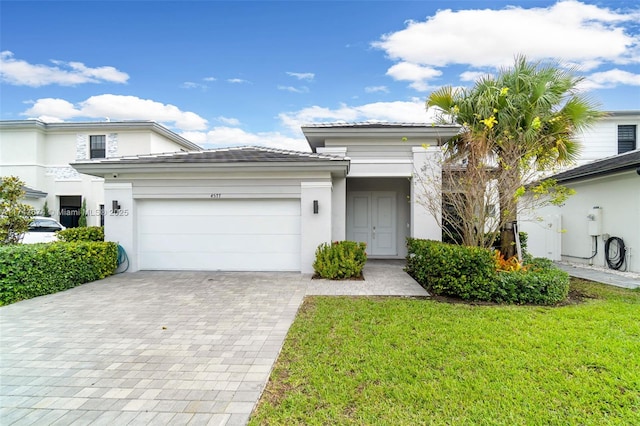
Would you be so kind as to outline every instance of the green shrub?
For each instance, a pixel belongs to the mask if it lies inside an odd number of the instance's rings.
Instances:
[[[69,242],[90,241],[99,242],[104,241],[104,227],[85,227],[71,228],[60,231],[58,231],[57,235],[61,241]]]
[[[117,244],[110,242],[57,242],[46,244],[20,245],[0,247],[0,304],[7,304],[42,295],[49,294],[71,288],[84,283],[101,279],[112,274],[116,270]]]
[[[526,269],[510,271],[497,271],[496,257],[493,251],[483,248],[454,245],[436,241],[422,240],[409,238],[407,241],[408,251],[406,271],[419,283],[433,294],[458,297],[464,300],[487,301],[522,304],[527,303],[548,305],[558,303],[567,297],[569,286],[569,275],[555,267],[551,260],[538,258],[527,261]]]
[[[319,276],[326,279],[344,279],[362,277],[362,271],[367,259],[366,252],[366,243],[347,241],[340,241],[329,244],[325,243],[320,245],[316,251],[316,258],[313,265],[315,273]]]
[[[484,248],[463,246],[434,241],[408,238],[407,272],[419,283],[428,290],[435,294],[459,297],[465,300],[491,300],[496,274],[493,252]]]
[[[493,301],[500,302],[522,304],[527,303],[543,305],[548,305],[555,304],[565,299],[568,295],[570,278],[567,273],[557,268],[549,269],[533,269],[524,271],[504,272],[498,274],[496,287]]]

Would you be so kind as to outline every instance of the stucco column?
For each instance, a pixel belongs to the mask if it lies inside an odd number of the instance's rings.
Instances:
[[[430,175],[435,176],[441,176],[441,151],[439,147],[433,146],[427,148],[421,147],[412,147],[413,157],[414,176],[411,186],[411,236],[415,238],[427,239],[441,241],[442,236],[441,221],[435,219],[431,213],[417,201],[424,197],[441,197],[441,194],[435,194],[435,189],[426,187],[419,182],[416,176],[425,165],[430,168]]]
[[[332,241],[341,241],[346,239],[346,177],[333,177],[332,196],[332,235],[331,237]]]
[[[301,182],[301,273],[313,273],[313,263],[315,259],[315,252],[320,243],[331,242],[332,236],[332,183],[329,181],[325,182]],[[318,208],[316,213],[314,213],[314,201],[317,201]]]
[[[124,248],[127,253],[129,260],[129,265],[128,272],[134,272],[138,270],[136,227],[135,226],[135,207],[132,188],[132,183],[110,182],[104,182],[104,188],[105,210],[105,240],[116,242]],[[120,208],[118,211],[114,211],[113,206],[114,199],[119,204]]]

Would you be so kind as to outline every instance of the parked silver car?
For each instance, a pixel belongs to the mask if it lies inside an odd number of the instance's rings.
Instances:
[[[24,235],[22,242],[24,244],[44,243],[57,241],[57,237],[56,232],[66,228],[53,218],[47,217],[35,216],[29,226],[29,230]]]

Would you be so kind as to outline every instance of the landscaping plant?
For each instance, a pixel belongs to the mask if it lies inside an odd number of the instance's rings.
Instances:
[[[92,226],[94,227],[86,227],[70,228],[56,232],[58,236],[61,241],[69,242],[88,241],[95,241],[97,242],[104,241],[104,227]]]
[[[19,178],[12,176],[0,178],[0,245],[6,245],[17,244],[21,242],[24,234],[28,229],[30,223],[35,212],[31,206],[20,202],[26,193],[23,188],[24,184]]]
[[[545,259],[531,259],[524,263],[519,261],[515,256],[506,259],[500,252],[478,247],[460,246],[436,241],[408,238],[407,243],[408,251],[406,271],[419,283],[433,294],[456,297],[470,301],[484,301],[522,304],[527,303],[548,305],[560,302],[566,298],[569,288],[569,275],[555,267],[552,262]]]
[[[366,251],[366,243],[350,241],[337,241],[332,243],[325,243],[320,245],[316,251],[316,257],[313,266],[315,273],[322,278],[334,280],[354,278],[358,278],[362,277],[362,271],[367,259]]]
[[[56,242],[45,244],[17,245],[0,247],[0,304],[6,304],[64,290],[84,283],[101,279],[113,274],[116,268],[117,250],[117,244],[110,242]]]

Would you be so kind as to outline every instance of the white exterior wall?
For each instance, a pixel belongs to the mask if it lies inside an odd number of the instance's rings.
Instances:
[[[117,178],[107,177],[105,184],[105,208],[108,214],[105,218],[105,238],[109,241],[114,241],[123,246],[128,254],[130,262],[129,273],[139,270],[138,258],[139,250],[136,203],[146,200],[196,200],[211,199],[213,193],[219,200],[259,200],[290,199],[299,200],[301,212],[300,220],[301,236],[300,259],[302,273],[313,273],[312,265],[315,258],[315,250],[319,244],[332,241],[332,185],[330,172],[290,172],[282,171],[254,173],[247,172],[173,173],[171,178],[158,174],[133,174],[119,173]],[[117,215],[110,212],[113,200],[117,200],[123,210]],[[313,214],[313,200],[319,200],[319,214]]]
[[[346,239],[346,209],[347,187],[347,181],[345,177],[334,177],[333,181],[332,196],[332,228],[331,241],[342,241]]]
[[[137,247],[137,238],[135,233],[136,225],[136,207],[132,189],[133,187],[131,182],[116,182],[106,181],[104,185],[105,209],[105,241],[112,241],[117,243],[122,246],[128,255],[129,261],[128,272],[134,272],[138,270]],[[120,206],[120,210],[115,212],[112,208],[115,199]]]
[[[590,261],[566,257],[571,256],[587,257],[591,256],[591,244],[592,238],[588,234],[588,221],[587,216],[595,205],[602,209],[602,233],[622,238],[631,255],[629,262],[629,270],[633,272],[640,272],[640,177],[633,169],[627,172],[568,184],[566,185],[576,190],[576,194],[569,199],[561,210],[563,219],[562,248],[563,260],[585,263]],[[601,235],[598,239],[598,254],[592,261],[594,265],[606,266],[604,255],[604,240]]]
[[[315,259],[315,252],[318,246],[323,243],[331,243],[332,239],[332,226],[331,222],[332,216],[332,185],[330,181],[328,182],[301,182],[301,272],[310,274],[314,272],[313,267],[313,263]],[[316,199],[318,203],[318,214],[313,213],[313,204]]]
[[[592,264],[596,266],[608,268],[604,255],[604,244],[608,235],[622,238],[629,253],[628,271],[640,273],[640,177],[634,169],[627,172],[562,184],[576,190],[576,194],[570,197],[561,208],[551,206],[537,210],[536,215],[544,218],[542,225],[527,225],[522,228],[529,233],[529,251],[535,256],[547,256],[545,247],[549,237],[540,236],[549,232],[544,229],[547,219],[560,214],[562,231],[554,234],[561,243],[561,259],[576,263]],[[602,235],[597,237],[598,243],[598,254],[591,260],[581,258],[591,257],[594,246],[593,237],[589,235],[589,221],[587,217],[595,206],[601,207],[602,227]],[[532,238],[531,234],[536,232],[538,234]]]
[[[87,225],[92,226],[100,225],[99,204],[105,204],[103,179],[77,173],[69,164],[77,160],[89,158],[89,135],[105,135],[107,143],[106,152],[107,157],[181,151],[183,147],[166,137],[149,130],[128,130],[121,128],[111,129],[108,123],[103,123],[99,126],[76,127],[68,130],[60,127],[50,130],[37,124],[33,121],[24,121],[15,126],[5,125],[0,126],[0,176],[17,175],[27,186],[48,193],[46,199],[37,199],[30,202],[37,209],[41,209],[46,201],[53,217],[59,220],[59,196],[80,196],[87,201]]]
[[[413,180],[411,187],[411,237],[416,238],[427,239],[441,241],[442,237],[442,233],[441,222],[434,217],[427,209],[416,201],[423,197],[431,197],[424,185],[420,185],[417,180]],[[432,146],[427,148],[413,147],[413,162],[417,171],[425,164],[429,164],[433,167],[439,167],[440,161],[437,159],[442,155],[440,147]],[[434,170],[434,176],[441,175],[441,170]],[[441,197],[441,194],[436,194],[435,197]]]
[[[618,154],[618,125],[636,125],[636,149],[639,148],[640,116],[640,111],[636,114],[618,114],[614,113],[610,116],[603,118],[597,122],[590,128],[577,135],[577,139],[582,143],[582,149],[579,160],[576,165],[578,166]]]

